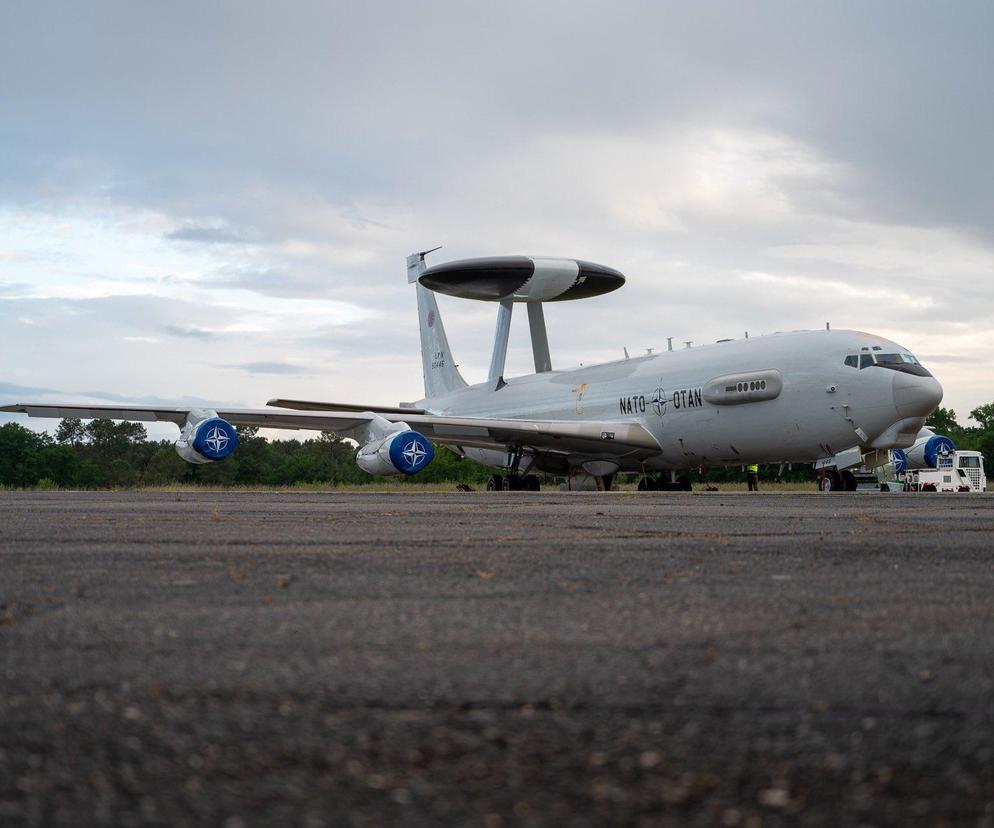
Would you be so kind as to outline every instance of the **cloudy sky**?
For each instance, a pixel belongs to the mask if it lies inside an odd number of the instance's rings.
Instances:
[[[552,306],[546,311],[555,366],[566,367],[676,342],[825,326],[867,329],[902,342],[934,370],[959,416],[994,397],[994,5],[988,3],[354,2],[48,3],[0,4],[0,399],[208,400],[257,406],[274,395],[378,403],[418,399],[422,391],[413,290],[406,283],[403,258],[412,251],[445,245],[431,260],[518,253],[585,258],[619,268],[629,279],[624,289],[602,299]],[[455,353],[469,382],[485,377],[494,306],[442,298],[441,306]],[[524,313],[512,330],[509,374],[531,371]]]

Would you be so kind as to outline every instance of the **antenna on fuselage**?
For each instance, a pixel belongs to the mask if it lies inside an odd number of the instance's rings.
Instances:
[[[667,351],[672,351],[673,347],[672,343],[673,341],[673,337],[667,337]]]

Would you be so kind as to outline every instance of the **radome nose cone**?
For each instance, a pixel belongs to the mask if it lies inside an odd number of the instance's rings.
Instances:
[[[899,372],[894,376],[893,391],[895,407],[901,417],[925,417],[937,408],[943,397],[943,392],[940,383],[933,377],[925,377]]]

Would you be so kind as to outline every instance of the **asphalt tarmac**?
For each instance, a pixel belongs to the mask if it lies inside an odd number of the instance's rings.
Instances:
[[[450,825],[994,825],[994,497],[986,495],[656,493],[280,494],[14,493],[0,493],[0,825],[274,824],[317,825],[445,824]]]

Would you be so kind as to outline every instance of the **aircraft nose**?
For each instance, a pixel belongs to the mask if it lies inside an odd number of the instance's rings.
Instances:
[[[919,376],[907,373],[897,372],[894,377],[893,388],[894,403],[899,415],[903,417],[925,417],[937,408],[943,397],[943,391],[941,385],[933,376]]]

